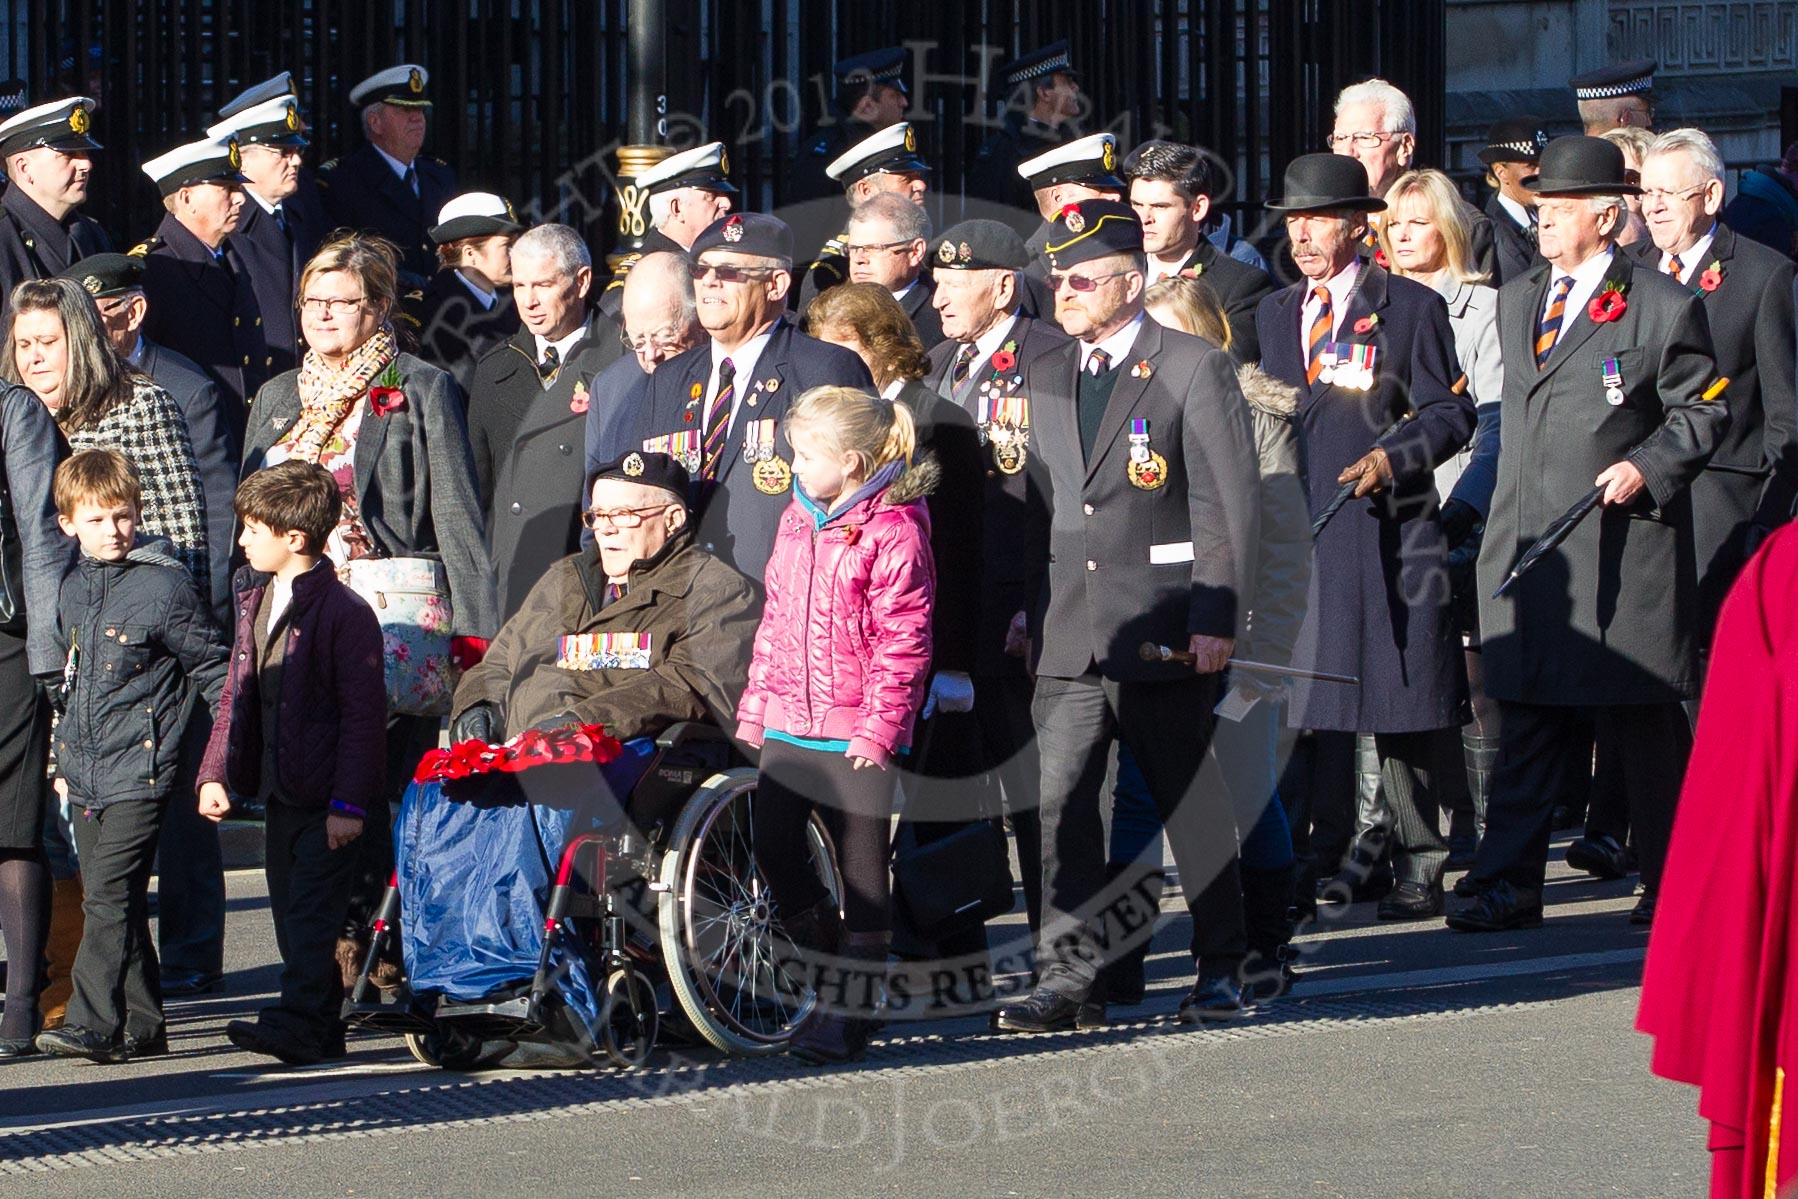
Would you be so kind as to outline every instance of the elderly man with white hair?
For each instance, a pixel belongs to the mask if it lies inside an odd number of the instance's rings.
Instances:
[[[513,298],[523,327],[510,340],[483,356],[476,367],[470,396],[469,433],[503,618],[510,616],[551,563],[580,547],[579,494],[585,469],[584,429],[598,375],[625,352],[619,326],[589,305],[593,272],[590,252],[575,229],[546,223],[521,234],[511,249]]]
[[[1375,78],[1345,87],[1336,100],[1334,128],[1325,141],[1332,152],[1356,158],[1366,168],[1371,196],[1383,197],[1400,175],[1414,165],[1417,148],[1417,123],[1414,105],[1404,92],[1386,80]],[[1495,232],[1490,217],[1469,203],[1465,205],[1470,226],[1473,265],[1481,272],[1491,276],[1496,264]],[[1372,213],[1363,242],[1363,253],[1366,258],[1378,256],[1377,229],[1381,217]]]
[[[692,264],[684,253],[660,252],[646,254],[634,264],[619,290],[624,342],[631,351],[601,373],[594,385],[585,425],[585,456],[589,471],[637,446],[636,430],[646,402],[648,381],[662,363],[707,341],[709,335],[699,322]],[[591,533],[583,535],[583,545],[591,539]]]
[[[1479,561],[1480,622],[1486,694],[1499,703],[1501,731],[1484,832],[1466,888],[1475,894],[1447,919],[1455,930],[1486,932],[1540,927],[1553,804],[1591,763],[1579,730],[1589,713],[1599,739],[1619,755],[1645,891],[1631,922],[1649,924],[1691,743],[1691,727],[1681,703],[1697,692],[1699,613],[1689,490],[1721,443],[1731,421],[1703,302],[1682,282],[1615,248],[1626,193],[1635,192],[1620,148],[1605,139],[1575,136],[1549,142],[1534,180],[1543,264],[1504,285],[1499,294],[1499,335],[1506,364],[1498,477]],[[1559,518],[1597,491],[1598,506],[1526,574],[1513,575],[1527,549]]]
[[[599,301],[600,311],[618,320],[626,280],[643,258],[653,254],[668,253],[685,256],[702,231],[732,210],[738,190],[729,181],[727,154],[723,142],[713,142],[666,157],[635,177],[635,186],[647,199],[650,226],[643,235],[641,249],[621,262],[619,272],[607,285]]]
[[[1798,493],[1798,442],[1794,430],[1798,401],[1795,385],[1794,265],[1786,256],[1738,235],[1718,218],[1725,196],[1723,160],[1709,137],[1696,129],[1677,129],[1660,135],[1649,147],[1641,163],[1642,211],[1651,239],[1631,247],[1643,264],[1676,279],[1696,295],[1708,317],[1719,373],[1728,378],[1729,428],[1702,474],[1692,483],[1693,532],[1698,570],[1703,643],[1707,644],[1720,604],[1750,554],[1773,528],[1786,522]]]

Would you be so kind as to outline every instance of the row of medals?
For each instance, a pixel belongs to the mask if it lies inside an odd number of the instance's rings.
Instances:
[[[1026,414],[1021,422],[991,420],[978,426],[978,436],[982,445],[991,443],[995,466],[1003,473],[1014,475],[1022,471],[1026,465],[1029,437],[1028,418]],[[995,374],[980,385],[979,394],[989,412],[997,412],[1000,400],[1006,398],[1004,378]],[[1028,414],[1028,398],[1017,396],[1022,412]],[[1011,376],[1010,383],[1014,386],[1022,384],[1021,376]]]

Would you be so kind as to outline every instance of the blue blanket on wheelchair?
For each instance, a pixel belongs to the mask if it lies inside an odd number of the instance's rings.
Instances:
[[[624,798],[645,770],[655,748],[653,739],[626,742],[623,756],[602,766],[599,777],[610,794],[596,803],[536,802],[504,776],[493,776],[495,802],[458,782],[453,800],[439,783],[411,784],[403,798],[395,830],[396,870],[401,901],[401,942],[409,985],[415,994],[438,993],[455,1001],[473,1001],[533,978],[543,946],[544,912],[566,841],[579,834],[602,826],[622,814]],[[578,954],[553,954],[564,999],[590,1021],[598,1016],[594,987]]]

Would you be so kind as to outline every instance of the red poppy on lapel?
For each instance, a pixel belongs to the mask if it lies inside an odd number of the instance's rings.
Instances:
[[[1621,317],[1627,309],[1627,303],[1622,292],[1614,285],[1609,285],[1592,299],[1588,306],[1588,316],[1596,323],[1608,323]]]
[[[1370,333],[1380,321],[1376,313],[1360,319],[1353,325],[1353,332],[1362,335]]]
[[[1720,260],[1714,262],[1699,276],[1698,285],[1703,292],[1708,293],[1714,292],[1720,285],[1722,278]]]
[[[1383,248],[1376,249],[1373,259],[1376,265],[1384,269],[1389,269],[1390,264],[1386,254]]]
[[[993,369],[1000,372],[1005,372],[1014,369],[1016,365],[1016,355],[1009,349],[1003,348],[993,354],[991,362]]]
[[[404,407],[405,399],[403,384],[396,363],[391,363],[368,390],[370,405],[375,415],[383,417]]]

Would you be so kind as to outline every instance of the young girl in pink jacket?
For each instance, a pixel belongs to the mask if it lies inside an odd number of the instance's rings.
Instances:
[[[889,941],[889,831],[894,793],[893,758],[906,751],[926,687],[935,578],[925,498],[936,482],[934,462],[912,463],[916,434],[910,410],[856,389],[823,386],[808,392],[790,409],[784,425],[793,451],[794,499],[783,515],[765,578],[766,602],[739,711],[739,738],[761,749],[761,781],[755,802],[754,855],[771,888],[775,910],[795,945],[821,958],[814,970],[792,967],[798,985],[819,984],[819,1006],[795,1032],[789,1047],[796,1056],[816,1063],[853,1060],[865,1050]],[[812,866],[805,828],[816,808],[833,834],[845,886],[841,919]]]

